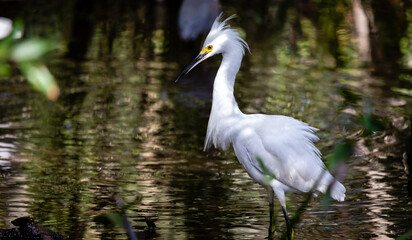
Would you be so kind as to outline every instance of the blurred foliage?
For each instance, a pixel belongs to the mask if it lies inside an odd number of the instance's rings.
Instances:
[[[126,213],[127,209],[131,207],[133,205],[135,205],[136,201],[140,202],[141,198],[139,197],[134,200],[130,203],[128,204],[129,206],[124,205],[123,199],[121,197],[117,196],[115,199],[117,208],[117,212],[110,212],[105,214],[101,214],[97,216],[92,219],[97,223],[101,223],[105,225],[107,225],[110,223],[125,231],[129,237],[129,239],[133,240],[137,239],[137,237],[129,220]]]
[[[408,23],[408,24],[405,36],[402,37],[400,41],[400,50],[403,55],[402,61],[402,65],[412,67],[412,8],[408,8],[410,9],[406,9],[406,19]]]
[[[383,131],[386,127],[386,123],[385,119],[380,118],[376,116],[373,114],[373,110],[368,99],[364,105],[364,110],[363,114],[359,114],[359,121],[362,127],[362,134],[365,135],[369,135],[375,132],[379,131]]]
[[[359,116],[360,120],[360,122],[363,127],[364,134],[368,135],[374,132],[381,131],[385,129],[385,121],[381,119],[376,116],[372,115],[372,114],[368,112],[364,114],[362,114]]]
[[[101,224],[106,225],[112,224],[122,229],[124,229],[125,228],[124,223],[122,218],[121,213],[114,213],[114,212],[112,213],[102,214],[94,217],[93,220],[94,221],[97,223]]]
[[[56,100],[60,93],[60,91],[55,79],[46,66],[43,61],[44,57],[49,53],[56,48],[52,42],[45,39],[39,38],[19,39],[23,32],[23,22],[17,19],[13,24],[13,29],[9,35],[3,39],[0,39],[0,77],[8,77],[12,75],[12,62],[16,65],[23,75],[32,86],[36,90],[44,94],[49,100]]]
[[[347,87],[342,87],[340,88],[339,89],[339,93],[344,99],[344,100],[343,104],[347,106],[348,105],[357,105],[361,97],[352,90]]]
[[[412,230],[411,230],[406,233],[396,238],[396,240],[404,240],[411,239],[412,237]]]
[[[272,173],[271,173],[267,167],[263,162],[261,158],[257,156],[256,159],[258,161],[260,169],[262,170],[262,173],[264,176],[263,182],[266,184],[269,184],[271,180],[276,179],[276,176]]]
[[[404,88],[393,87],[391,90],[398,93],[405,95],[410,96],[412,97],[412,89]]]
[[[353,141],[351,140],[345,139],[335,147],[331,154],[327,155],[326,158],[326,165],[330,171],[336,175],[338,170],[338,166],[343,163],[347,162],[349,160],[353,145]]]

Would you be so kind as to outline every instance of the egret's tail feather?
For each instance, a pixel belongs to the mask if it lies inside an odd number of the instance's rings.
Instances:
[[[331,175],[328,171],[324,171],[323,174],[324,174],[321,181],[317,188],[317,190],[323,193],[327,193],[326,192],[329,188],[329,193],[332,198],[338,201],[344,201],[345,197],[345,194],[346,190],[344,186]]]
[[[345,194],[346,190],[344,186],[339,182],[335,180],[332,184],[332,185],[330,189],[330,196],[334,199],[338,201],[344,201],[345,197]]]

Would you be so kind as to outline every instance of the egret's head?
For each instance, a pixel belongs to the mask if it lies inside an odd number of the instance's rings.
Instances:
[[[226,22],[234,17],[234,15],[222,21],[222,12],[215,20],[207,37],[206,38],[202,49],[198,55],[182,72],[177,78],[175,82],[176,82],[182,77],[186,74],[197,65],[201,62],[214,55],[229,52],[244,55],[245,49],[250,51],[248,46],[246,42],[239,36],[238,32],[231,28]]]

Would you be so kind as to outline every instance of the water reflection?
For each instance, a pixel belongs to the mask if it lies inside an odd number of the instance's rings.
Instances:
[[[184,0],[180,6],[179,15],[179,34],[182,39],[186,41],[196,39],[200,34],[205,33],[210,29],[213,23],[214,19],[218,16],[221,11],[220,8],[220,4],[218,0]]]
[[[52,4],[47,9],[30,2],[20,8],[25,15],[27,34],[33,36],[52,35],[61,39],[62,50],[49,65],[62,90],[62,95],[56,103],[47,102],[16,75],[10,79],[1,79],[0,90],[0,158],[1,163],[0,228],[7,228],[15,217],[30,215],[47,227],[73,239],[110,239],[125,238],[124,233],[115,226],[104,226],[92,220],[95,216],[116,211],[114,196],[121,196],[130,206],[127,213],[135,229],[142,232],[145,227],[144,216],[151,216],[159,227],[156,239],[264,239],[267,235],[268,215],[265,191],[252,182],[231,152],[202,152],[210,105],[212,84],[217,63],[209,61],[200,66],[178,85],[171,84],[179,72],[179,64],[188,62],[199,50],[200,42],[182,43],[176,30],[179,5],[161,1],[143,3],[78,1],[62,6]],[[348,200],[342,203],[334,203],[326,210],[319,205],[319,199],[314,200],[295,231],[296,238],[393,238],[409,231],[412,211],[406,186],[407,174],[402,161],[409,129],[412,99],[406,90],[411,87],[410,74],[406,70],[400,77],[380,78],[351,64],[353,53],[348,31],[340,31],[340,38],[331,37],[328,47],[341,46],[331,52],[322,47],[330,35],[318,38],[316,32],[333,26],[319,20],[330,16],[322,13],[317,20],[311,13],[315,6],[313,2],[293,4],[289,1],[264,3],[246,2],[240,3],[247,11],[235,6],[222,6],[227,14],[237,12],[240,17],[236,20],[252,49],[252,55],[247,55],[238,78],[235,95],[243,112],[289,115],[318,127],[321,140],[318,145],[325,155],[342,139],[348,137],[356,141],[354,154],[347,164],[349,170],[344,183],[348,190]],[[380,134],[361,136],[358,115],[364,112],[367,98],[374,115],[388,119],[388,128]],[[291,212],[304,200],[302,196],[293,194],[288,197],[292,201]],[[284,223],[278,220],[277,237],[281,236]],[[351,68],[334,68],[337,60]],[[337,17],[332,24],[342,24],[343,19]],[[397,57],[383,60],[396,62]],[[56,24],[45,24],[51,18]],[[405,89],[401,91],[389,91],[389,89]]]

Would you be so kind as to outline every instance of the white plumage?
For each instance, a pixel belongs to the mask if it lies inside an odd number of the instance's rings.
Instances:
[[[279,115],[245,114],[241,112],[234,98],[233,91],[236,75],[239,70],[245,49],[249,50],[247,43],[239,37],[238,33],[229,27],[226,23],[232,16],[222,22],[220,15],[215,21],[204,43],[203,49],[191,64],[179,75],[178,79],[189,71],[200,62],[216,54],[222,54],[223,58],[214,82],[212,108],[208,125],[205,143],[205,150],[212,146],[226,150],[232,144],[238,159],[252,178],[268,190],[271,205],[273,202],[273,198],[275,194],[280,201],[288,226],[289,222],[286,210],[285,197],[285,191],[294,190],[301,192],[317,191],[325,193],[330,185],[330,196],[339,201],[344,201],[346,188],[332,177],[321,160],[321,153],[313,144],[320,139],[313,133],[318,130],[293,118]],[[264,171],[261,164],[276,178],[269,181],[265,181]]]

